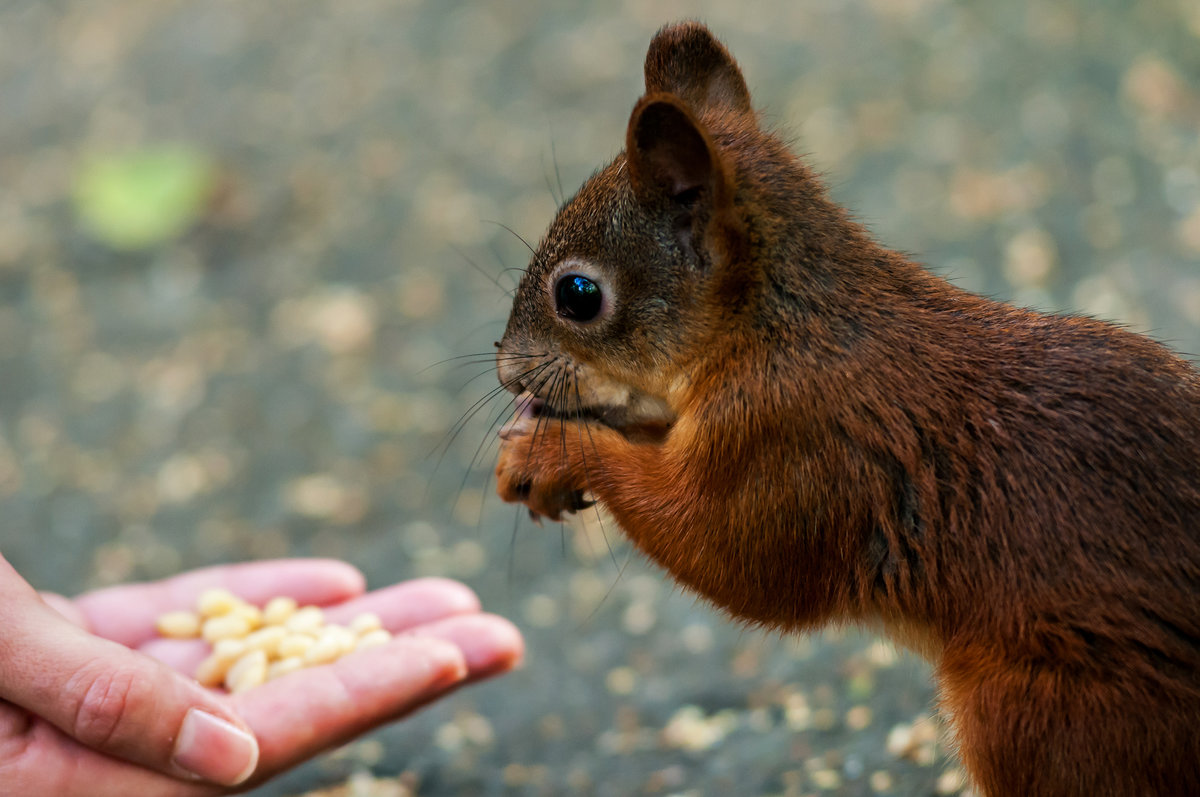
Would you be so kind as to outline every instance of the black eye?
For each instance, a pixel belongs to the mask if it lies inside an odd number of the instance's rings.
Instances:
[[[565,275],[559,279],[555,287],[555,296],[556,310],[560,316],[579,322],[591,321],[599,315],[602,307],[602,293],[599,285],[585,277],[577,275]]]

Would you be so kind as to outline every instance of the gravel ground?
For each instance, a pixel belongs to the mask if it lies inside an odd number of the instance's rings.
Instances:
[[[953,760],[935,739],[926,666],[859,632],[789,640],[737,627],[675,588],[631,551],[610,523],[536,528],[490,495],[496,401],[474,416],[471,408],[496,383],[487,366],[445,360],[490,351],[507,315],[507,290],[528,252],[510,230],[535,240],[561,197],[619,149],[649,36],[662,23],[690,15],[709,22],[741,61],[757,101],[827,175],[834,192],[885,240],[970,288],[1041,308],[1081,311],[1124,322],[1188,352],[1200,352],[1200,12],[1194,0],[1074,1],[814,0],[810,2],[381,2],[6,1],[0,17],[0,548],[37,587],[67,592],[219,562],[285,555],[341,556],[363,568],[374,586],[426,573],[459,577],[527,633],[530,651],[525,670],[467,692],[279,779],[256,793],[475,795],[956,794],[963,785]],[[88,161],[179,143],[217,164],[216,198],[184,233],[130,252],[110,247],[83,227],[72,193]]]

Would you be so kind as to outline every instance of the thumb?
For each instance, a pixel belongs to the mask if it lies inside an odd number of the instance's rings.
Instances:
[[[89,634],[49,607],[0,555],[0,622],[6,630],[0,642],[0,697],[44,719],[83,744],[104,753],[177,777],[193,777],[233,786],[251,776],[258,761],[258,742],[232,710],[217,696],[159,662],[116,643]]]

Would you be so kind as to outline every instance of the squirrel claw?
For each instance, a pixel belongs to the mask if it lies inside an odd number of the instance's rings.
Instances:
[[[571,496],[567,507],[567,511],[574,513],[585,510],[595,505],[596,501],[585,498],[585,490],[575,490]]]
[[[574,512],[582,506],[581,491],[575,491],[559,487],[546,486],[541,488],[534,486],[524,491],[519,499],[507,498],[505,500],[519,500],[527,506],[531,518],[540,526],[543,519],[562,523],[564,513]],[[514,491],[510,492],[510,496],[527,485],[521,484]]]
[[[562,467],[562,451],[559,441],[575,439],[570,430],[551,429],[551,425],[564,423],[558,419],[543,420],[547,427],[535,435],[541,404],[536,398],[522,401],[520,413],[501,431],[500,457],[496,467],[497,491],[503,500],[528,506],[531,520],[539,525],[543,519],[559,522],[565,513],[576,513],[595,505],[591,493],[580,483],[584,478],[570,478],[571,469]]]

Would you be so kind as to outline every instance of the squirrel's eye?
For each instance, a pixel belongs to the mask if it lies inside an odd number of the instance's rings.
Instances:
[[[602,308],[602,293],[599,285],[587,278],[579,275],[568,274],[559,279],[555,288],[556,311],[561,317],[580,322],[591,321],[599,315]]]

